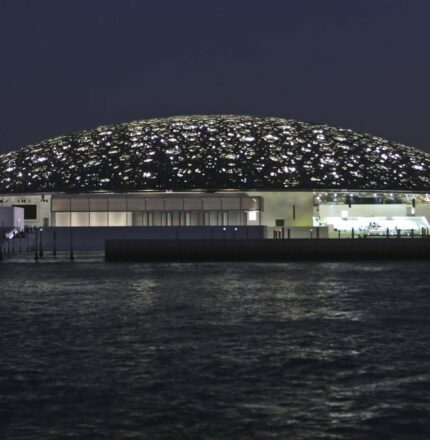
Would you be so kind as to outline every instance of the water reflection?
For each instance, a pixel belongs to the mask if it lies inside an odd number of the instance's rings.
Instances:
[[[90,260],[76,260],[73,264],[61,259],[37,264],[31,262],[0,265],[0,339],[2,350],[0,365],[1,430],[4,438],[154,438],[293,438],[297,439],[370,438],[426,438],[429,426],[430,343],[429,298],[430,276],[424,262],[372,263],[194,264],[106,265],[97,255]]]

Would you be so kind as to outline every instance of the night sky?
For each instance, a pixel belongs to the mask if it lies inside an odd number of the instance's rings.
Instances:
[[[106,124],[156,117],[189,114],[246,114],[283,117],[331,124],[374,134],[430,151],[429,131],[430,79],[430,0],[96,0],[0,0],[0,151],[4,152],[44,139]]]

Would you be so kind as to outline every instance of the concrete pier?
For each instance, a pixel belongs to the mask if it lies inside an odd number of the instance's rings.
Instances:
[[[107,240],[105,247],[105,257],[108,262],[203,261],[285,261],[308,260],[326,260],[324,261],[363,259],[430,259],[430,239],[426,238],[410,239],[306,239],[276,240],[262,239],[208,240]]]

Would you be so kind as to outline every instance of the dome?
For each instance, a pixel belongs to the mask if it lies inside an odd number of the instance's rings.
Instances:
[[[430,155],[419,150],[366,134],[357,133],[351,130],[292,120],[247,116],[219,115],[213,116],[185,116],[145,120],[101,127],[43,141],[0,156],[0,193],[127,191],[151,190],[158,191],[220,190],[227,189],[250,190],[310,190],[314,189],[389,190],[430,191]]]

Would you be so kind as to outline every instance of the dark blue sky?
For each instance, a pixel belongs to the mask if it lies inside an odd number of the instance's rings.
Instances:
[[[183,114],[232,113],[283,117],[322,122],[368,132],[430,151],[429,133],[430,71],[430,0],[60,0],[0,0],[0,151],[6,151],[47,138],[99,125],[145,118]]]

